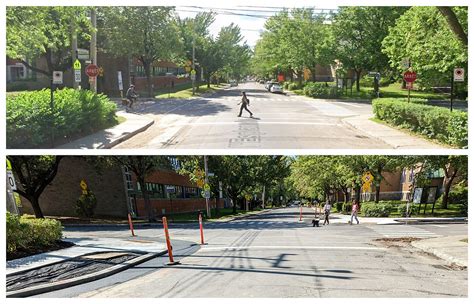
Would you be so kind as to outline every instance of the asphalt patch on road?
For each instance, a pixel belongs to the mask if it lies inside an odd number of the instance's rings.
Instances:
[[[65,261],[48,265],[8,275],[7,274],[6,283],[7,292],[20,290],[25,288],[72,279],[96,272],[118,265],[138,257],[146,253],[128,252],[102,252],[100,253],[93,253],[69,259]]]

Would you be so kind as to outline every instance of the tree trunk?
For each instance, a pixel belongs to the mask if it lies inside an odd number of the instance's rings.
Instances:
[[[298,88],[301,89],[303,85],[302,86],[303,81],[303,77],[302,73],[303,75],[302,71],[297,71],[298,84]]]
[[[215,198],[216,207],[215,208],[216,212],[216,216],[219,216],[220,212],[219,205],[220,198],[219,200],[218,193]]]
[[[156,220],[154,214],[152,206],[151,208],[151,203],[149,198],[148,191],[147,191],[145,183],[144,178],[138,178],[138,181],[140,185],[140,189],[141,189],[144,201],[145,207],[147,214],[149,223],[150,222],[155,222]]]
[[[361,188],[360,186],[356,186],[355,191],[356,189],[356,194],[355,201],[356,203],[360,203],[360,196]]]
[[[360,70],[355,69],[356,75],[356,91],[359,92],[360,92],[360,76],[362,71]]]
[[[142,62],[144,67],[145,73],[147,79],[147,83],[148,97],[154,97],[153,90],[152,82],[151,67],[151,63],[148,62],[148,61],[144,61]]]
[[[375,197],[375,203],[378,203],[379,202],[380,194],[380,184],[379,184],[374,188],[376,188]]]
[[[316,65],[314,65],[312,73],[312,81],[315,82],[316,82]]]
[[[466,48],[468,45],[468,38],[461,25],[456,15],[453,11],[451,7],[439,6],[437,8],[446,19],[451,30],[458,38],[464,45]]]
[[[233,214],[236,214],[237,212],[237,204],[236,199],[232,198],[231,198],[233,206]]]
[[[262,209],[265,209],[265,192],[266,188],[264,184],[262,194]]]
[[[448,207],[449,191],[455,176],[457,175],[453,174],[451,177],[447,178],[447,177],[445,178],[444,187],[444,192],[442,200],[442,207],[443,209],[447,209]]]
[[[39,195],[31,195],[28,199],[30,202],[32,206],[36,218],[44,218],[44,216],[40,207],[39,202]]]

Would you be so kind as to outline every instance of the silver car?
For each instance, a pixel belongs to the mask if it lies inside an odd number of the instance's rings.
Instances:
[[[271,85],[270,90],[270,92],[275,93],[283,93],[283,89],[280,85],[275,83],[276,84]]]

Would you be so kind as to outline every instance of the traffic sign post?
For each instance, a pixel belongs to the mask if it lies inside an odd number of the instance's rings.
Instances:
[[[410,92],[413,87],[413,82],[417,79],[417,75],[416,72],[410,71],[406,71],[403,76],[404,79],[407,85],[408,93],[408,102],[410,102]],[[407,84],[411,83],[410,84],[410,85]]]
[[[19,212],[17,204],[17,195],[18,194],[13,191],[17,189],[15,180],[14,175],[12,171],[12,167],[10,162],[7,158],[6,162],[7,190],[8,197],[7,204],[7,210],[16,214],[19,214]]]
[[[454,90],[455,81],[456,82],[463,82],[464,80],[464,69],[462,68],[455,68],[453,74],[451,78],[451,83],[450,102],[450,109],[452,113],[453,108]]]
[[[94,85],[96,78],[97,77],[99,73],[99,69],[97,65],[93,64],[89,64],[86,68],[85,71],[87,75],[88,77],[89,75],[89,81],[91,84],[91,86]]]

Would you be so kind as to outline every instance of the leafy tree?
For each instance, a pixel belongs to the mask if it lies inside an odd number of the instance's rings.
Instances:
[[[12,170],[19,182],[20,186],[15,191],[28,200],[31,204],[36,217],[37,218],[44,218],[39,201],[39,199],[44,190],[54,179],[57,173],[60,162],[63,156],[48,156],[45,155],[41,156],[9,156],[7,157],[10,161],[12,165]]]
[[[356,6],[352,7],[340,7],[338,13],[334,16],[333,31],[336,42],[335,54],[337,59],[342,63],[345,68],[353,69],[356,75],[356,90],[360,91],[360,79],[362,71],[371,71],[369,70],[384,71],[389,66],[387,55],[381,52],[382,42],[387,35],[390,28],[406,9],[405,7],[381,7],[373,6],[369,7]]]
[[[113,156],[111,157],[104,157],[105,162],[112,164],[117,164],[121,166],[125,166],[135,174],[138,183],[144,199],[145,207],[147,211],[149,223],[156,221],[154,210],[151,205],[148,190],[146,186],[146,179],[147,175],[153,172],[158,168],[165,169],[171,169],[171,165],[170,160],[168,156]]]
[[[179,36],[179,30],[177,25],[173,7],[155,6],[148,6],[136,7],[130,6],[128,7],[103,7],[100,13],[103,20],[103,27],[101,30],[106,33],[107,40],[105,46],[108,52],[120,56],[132,56],[142,63],[147,80],[148,93],[150,97],[153,96],[152,78],[152,67],[155,62],[159,60],[174,60],[182,56],[182,42]]]
[[[375,187],[376,190],[375,195],[375,203],[378,203],[380,198],[380,186],[384,178],[383,173],[393,172],[403,166],[404,162],[402,158],[396,156],[382,155],[371,155],[366,157],[367,165],[374,177]]]
[[[467,35],[456,14],[452,8],[453,7],[448,7],[438,6],[438,10],[443,14],[446,19],[448,23],[448,24],[453,32],[463,44],[467,47],[468,45],[468,39]]]
[[[65,71],[72,67],[72,59],[70,47],[72,35],[77,34],[79,43],[85,44],[90,39],[91,25],[87,15],[87,7],[57,6],[31,7],[27,6],[8,6],[6,10],[6,17],[7,25],[6,27],[7,35],[6,55],[11,58],[19,60],[28,68],[51,78],[54,70]],[[35,65],[34,60],[44,57],[47,65],[47,69],[43,69]]]
[[[444,174],[443,185],[444,192],[443,193],[442,204],[442,208],[447,209],[449,200],[449,194],[453,183],[456,178],[461,178],[466,176],[468,167],[467,156],[461,155],[453,155],[449,156],[443,155],[437,156],[431,156],[427,157],[428,167],[432,170],[437,170],[442,169]]]
[[[390,29],[382,44],[382,51],[390,58],[390,64],[393,68],[397,69],[400,75],[405,70],[401,65],[403,58],[409,58],[413,69],[418,75],[417,83],[422,87],[438,85],[443,85],[449,83],[454,67],[467,67],[467,61],[468,57],[467,48],[450,28],[448,22],[439,11],[436,7],[422,7],[416,6],[411,8],[402,15]],[[467,30],[467,7],[454,7],[452,10],[456,15],[462,28]]]

